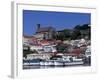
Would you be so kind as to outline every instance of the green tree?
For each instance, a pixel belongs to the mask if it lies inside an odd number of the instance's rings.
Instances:
[[[71,38],[72,39],[78,39],[81,35],[80,30],[74,30],[72,35]]]
[[[71,38],[71,30],[69,29],[65,29],[58,32],[60,33],[57,35],[57,39],[61,40],[64,41],[62,40],[67,40]]]
[[[83,37],[88,36],[90,38],[91,37],[91,27],[88,24],[83,24],[83,25],[76,25],[73,30],[72,39],[80,39],[80,38],[83,38]],[[85,35],[84,34],[82,34],[84,31]],[[82,37],[82,36],[84,36]]]
[[[58,53],[63,53],[67,52],[67,50],[68,46],[63,44],[58,44],[56,47]]]

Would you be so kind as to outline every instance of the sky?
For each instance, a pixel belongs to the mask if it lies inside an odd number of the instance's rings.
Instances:
[[[45,11],[41,11],[27,10],[23,10],[23,34],[29,36],[31,36],[35,34],[36,33],[37,25],[37,24],[41,24],[41,27],[46,27],[50,26],[54,27],[57,31],[59,30],[68,29],[72,29],[77,25],[90,24],[91,22],[90,23],[91,19],[91,14],[89,13],[82,13],[68,12],[57,12]]]

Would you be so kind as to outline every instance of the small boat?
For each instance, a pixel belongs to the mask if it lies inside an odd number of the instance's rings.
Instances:
[[[48,60],[50,61],[45,61],[45,66],[53,66],[54,65],[54,61],[52,61]]]
[[[67,66],[68,65],[74,65],[72,66],[77,65],[81,65],[85,63],[82,61],[74,61],[72,62],[66,62],[63,64]]]
[[[40,66],[54,66],[54,64],[55,66],[54,61],[50,60],[46,61],[42,61],[40,62]]]
[[[48,60],[47,62],[46,60],[44,63],[45,66],[48,66],[49,64]]]
[[[41,61],[40,64],[40,66],[45,66],[45,62],[43,61]]]
[[[72,58],[74,62],[79,62],[84,61],[82,60],[84,59],[80,58],[81,59],[74,57]]]
[[[27,62],[23,63],[23,66],[26,66],[31,65]]]
[[[63,62],[58,61],[54,61],[54,65],[57,66],[63,66],[64,65]]]
[[[23,65],[26,66],[39,66],[40,64],[40,60],[36,59],[31,59],[33,60],[23,60]]]
[[[38,62],[32,62],[28,64],[34,66],[39,66],[41,64]]]
[[[51,66],[54,66],[54,61],[50,61],[47,63]]]

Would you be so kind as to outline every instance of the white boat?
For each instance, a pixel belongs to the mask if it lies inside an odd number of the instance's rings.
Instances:
[[[54,65],[54,61],[50,61],[47,63],[51,66]]]
[[[23,63],[23,66],[28,66],[30,64],[28,63]]]
[[[64,65],[63,62],[55,61],[54,60],[54,65],[57,66],[63,66]]]
[[[32,65],[33,66],[39,66],[40,64],[40,60],[38,59],[31,59],[33,60],[28,59],[27,60],[23,60],[23,65],[28,66]]]
[[[44,66],[45,64],[44,60],[43,62],[42,60],[40,63],[40,66]]]
[[[64,65],[81,65],[85,63],[82,61],[76,61],[74,62],[65,62]]]
[[[37,66],[41,64],[39,62],[33,63],[34,62],[28,64],[30,65]]]
[[[45,66],[50,66],[54,65],[54,61],[45,61],[44,65],[45,63]]]
[[[79,59],[75,57],[71,58],[74,60],[72,61],[79,62],[83,61],[83,59],[81,58]]]
[[[49,64],[48,60],[47,62],[46,60],[44,63],[45,66],[48,66]]]
[[[34,66],[37,66],[41,64],[39,63],[30,63],[26,62],[28,63],[23,63],[24,66],[32,66],[30,65]]]
[[[58,65],[62,65],[60,62],[56,61],[42,61],[44,62],[40,62],[40,66],[53,66]]]

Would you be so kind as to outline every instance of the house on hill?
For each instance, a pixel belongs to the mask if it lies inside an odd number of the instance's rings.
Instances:
[[[41,25],[39,24],[37,24],[37,30],[35,35],[33,36],[35,37],[39,40],[49,39],[53,39],[56,32],[56,30],[52,27],[51,26],[45,27],[41,27]]]

